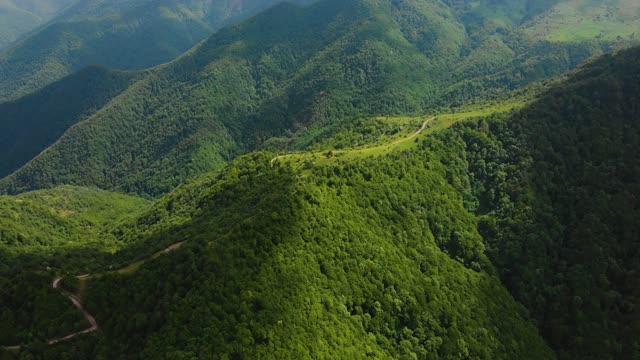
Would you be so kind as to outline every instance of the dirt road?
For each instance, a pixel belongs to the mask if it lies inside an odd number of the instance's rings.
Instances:
[[[67,291],[60,286],[62,278],[55,278],[52,284],[52,287],[60,291],[65,296],[70,299],[76,308],[82,312],[86,320],[91,324],[90,328],[61,337],[48,340],[47,342],[49,345],[53,345],[70,340],[80,335],[97,331],[99,327],[95,318],[84,307],[79,298],[75,295]],[[171,245],[162,251],[160,251],[152,256],[148,259],[152,259],[164,254],[171,252],[178,249],[185,244],[185,241]],[[8,351],[19,351],[23,347],[20,345],[15,345],[13,346],[2,346],[1,348]],[[88,274],[87,274],[76,277],[79,279],[86,279],[92,276]]]
[[[437,117],[432,117],[426,120],[425,120],[420,129],[408,137],[394,142],[391,144],[394,145],[399,144],[410,140],[416,137],[423,131],[427,128],[428,124],[436,118]]]
[[[436,117],[434,116],[424,121],[422,125],[419,130],[407,137],[396,141],[391,143],[391,145],[395,145],[406,142],[416,137],[426,129],[431,121],[433,121]],[[270,161],[271,168],[272,167],[273,167],[275,162],[281,158],[288,156],[286,155],[280,155],[275,157]]]
[[[53,345],[65,341],[69,340],[79,335],[97,331],[99,327],[95,319],[83,306],[79,298],[73,294],[67,291],[60,287],[60,283],[63,278],[58,278],[54,280],[52,285],[54,289],[60,290],[64,295],[70,299],[76,308],[82,312],[86,320],[90,323],[90,327],[84,330],[61,337],[48,340],[48,344]]]

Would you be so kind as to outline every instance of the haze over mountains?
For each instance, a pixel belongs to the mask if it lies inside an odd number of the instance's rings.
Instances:
[[[3,150],[11,155],[0,170],[0,175],[9,175],[57,140],[53,148],[41,154],[22,169],[0,183],[0,187],[12,192],[48,187],[60,183],[97,186],[101,188],[152,195],[164,193],[194,174],[220,167],[235,155],[252,149],[268,138],[310,127],[323,125],[351,116],[420,113],[430,108],[456,106],[474,99],[491,97],[522,85],[567,71],[589,56],[613,44],[607,41],[553,43],[530,40],[510,25],[499,25],[500,16],[448,6],[436,1],[376,2],[329,2],[305,8],[282,4],[240,25],[224,29],[184,56],[169,64],[138,74],[116,73],[107,76],[103,70],[86,71],[31,96],[1,106],[0,123],[6,136]],[[81,82],[98,86],[84,104],[64,106],[62,114],[58,109],[62,99],[82,98],[87,94],[87,87],[65,86],[65,82]],[[471,18],[464,26],[456,19],[458,15]],[[59,138],[65,131],[82,119],[87,119]],[[139,79],[131,84],[121,81],[124,77]],[[114,79],[113,87],[104,81],[105,76]],[[97,151],[83,151],[99,144]],[[23,122],[33,124],[32,128],[22,127]],[[45,118],[38,115],[43,112],[51,115]]]
[[[0,56],[0,101],[13,99],[43,87],[73,72],[90,65],[101,65],[122,70],[147,68],[174,59],[221,27],[252,15],[280,1],[278,0],[219,1],[203,0],[176,1],[172,0],[131,0],[121,1],[77,0],[68,8],[50,21],[48,25],[8,48]],[[299,0],[303,4],[309,0]]]
[[[323,0],[293,4],[270,1],[119,1],[77,1],[2,55],[0,122],[0,236],[0,344],[0,358],[193,359],[311,358],[476,359],[636,359],[640,354],[640,246],[640,153],[640,47],[634,47],[640,6],[629,0],[477,1],[451,0]],[[86,319],[50,283],[55,277],[95,317],[100,329],[50,347],[45,342],[87,329]]]
[[[212,1],[208,0],[171,1],[140,0],[113,1],[84,0],[76,2],[51,20],[48,25],[8,48],[0,56],[0,101],[13,99],[36,90],[86,66],[100,65],[123,70],[147,68],[173,59],[221,27],[247,17],[276,4],[279,0]],[[513,61],[521,62],[519,73],[502,75],[530,79],[529,71],[538,66],[534,58],[531,63],[516,57],[523,54],[522,46],[536,42],[538,47],[556,46],[558,65],[573,67],[587,56],[600,53],[603,46],[608,49],[633,40],[638,29],[639,9],[633,0],[514,1],[484,1],[407,2],[396,3],[401,7],[421,7],[420,11],[401,20],[415,27],[414,21],[422,22],[420,12],[431,11],[430,16],[448,32],[441,37],[425,39],[425,33],[405,33],[408,39],[423,50],[433,44],[441,44],[427,51],[442,61],[440,51],[446,51],[449,55],[468,56],[468,62],[457,71],[461,76],[493,74],[495,66]],[[49,8],[46,3],[38,3],[32,6],[42,11]],[[289,3],[308,4],[313,0],[296,0]],[[591,44],[565,46],[577,40]],[[487,54],[494,60],[486,60]]]
[[[53,19],[71,5],[76,0],[2,0],[0,3],[0,50],[20,39],[31,31]]]

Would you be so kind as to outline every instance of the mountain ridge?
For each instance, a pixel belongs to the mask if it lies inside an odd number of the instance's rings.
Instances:
[[[85,124],[80,123],[60,138],[59,142],[0,183],[2,191],[12,193],[63,183],[97,186],[106,189],[156,196],[167,192],[188,177],[221,166],[236,155],[252,149],[272,137],[359,116],[414,114],[439,107],[455,107],[478,99],[494,97],[511,89],[567,70],[591,53],[601,51],[598,45],[549,45],[532,47],[535,57],[516,56],[492,38],[480,37],[481,45],[471,55],[456,62],[458,54],[473,42],[458,25],[443,26],[454,16],[444,4],[427,1],[385,2],[357,1],[340,4],[329,0],[304,8],[283,4],[240,24],[224,28],[178,59],[148,71],[135,85],[125,90]],[[102,145],[78,163],[79,145],[89,149],[89,131],[101,137]],[[165,128],[157,138],[151,138],[150,121],[156,121]],[[116,138],[108,134],[117,129],[120,135]],[[45,173],[56,174],[54,183]],[[119,142],[131,144],[121,148]],[[425,49],[438,50],[432,54]]]

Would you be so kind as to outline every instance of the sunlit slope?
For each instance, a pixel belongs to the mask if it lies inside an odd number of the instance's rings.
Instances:
[[[335,122],[361,114],[395,114],[419,112],[429,103],[435,101],[436,83],[442,80],[434,65],[410,42],[403,37],[403,30],[395,23],[389,3],[324,1],[307,9],[285,4],[242,24],[222,30],[196,49],[172,63],[153,70],[88,119],[71,128],[52,146],[2,182],[2,188],[12,193],[59,184],[93,185],[106,189],[157,195],[168,191],[190,176],[223,166],[226,161],[274,136],[309,125]],[[415,11],[408,7],[399,14]]]

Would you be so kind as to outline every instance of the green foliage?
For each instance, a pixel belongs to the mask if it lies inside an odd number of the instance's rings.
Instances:
[[[79,2],[49,23],[0,55],[0,102],[14,99],[37,90],[63,77],[90,65],[98,64],[112,68],[127,70],[140,69],[164,63],[177,57],[204,39],[212,32],[227,24],[246,18],[274,4],[278,0],[244,0],[240,6],[231,1],[184,0],[180,1],[166,0],[159,1],[143,0],[109,1],[85,0]]]
[[[453,25],[436,27],[455,14],[482,18],[482,11],[450,0],[447,5],[413,1],[334,1],[321,2],[306,10],[287,4],[219,33],[177,61],[139,75],[136,82],[120,93],[116,84],[103,93],[108,105],[69,129],[59,141],[0,185],[8,193],[69,182],[156,196],[169,191],[150,208],[140,199],[85,188],[65,187],[0,198],[0,274],[2,305],[0,339],[31,343],[23,355],[50,358],[249,358],[554,359],[635,359],[640,331],[638,179],[640,175],[639,48],[590,62],[537,98],[518,112],[505,104],[442,116],[425,133],[402,144],[383,144],[403,136],[420,116],[374,118],[378,115],[416,114],[441,103],[447,109],[570,68],[576,61],[602,49],[602,43],[529,43],[502,31],[541,12],[541,8],[502,2],[492,21],[474,23],[478,36],[457,39],[463,28]],[[53,272],[77,274],[83,271],[97,276],[65,284],[86,293],[86,304],[101,325],[102,332],[54,347],[44,346],[42,340],[81,325],[81,317],[62,308],[63,298],[49,288]],[[229,159],[258,146],[319,152],[326,161],[304,161],[306,154],[292,154],[278,162],[270,152],[253,152],[224,165]],[[84,99],[70,114],[79,119],[99,103]],[[156,253],[166,245],[187,241],[167,257]],[[370,142],[371,147],[345,150],[357,141]],[[531,49],[528,59],[512,49]],[[457,119],[482,118],[451,126]],[[456,63],[457,52],[470,55]]]
[[[562,359],[633,359],[636,340],[640,330],[640,315],[637,309],[640,299],[636,274],[640,269],[638,247],[640,216],[635,200],[638,196],[640,133],[638,99],[640,95],[638,71],[640,50],[634,49],[612,56],[606,56],[582,68],[563,83],[550,90],[539,100],[514,116],[455,127],[456,139],[464,141],[467,151],[452,155],[469,169],[469,186],[473,196],[467,206],[480,216],[478,227],[486,242],[488,253],[507,287],[531,312],[549,343]]]
[[[122,246],[123,242],[115,237],[112,230],[127,218],[145,210],[149,204],[146,200],[99,190],[66,186],[46,190],[36,191],[15,196],[0,196],[0,254],[3,263],[0,267],[0,273],[7,271],[17,271],[21,269],[72,268],[78,262],[85,265],[91,261],[82,260],[82,255],[74,255],[64,258],[63,253],[79,251],[85,248],[91,251],[113,251]],[[47,257],[51,257],[55,261],[47,262]],[[59,265],[67,261],[66,267]]]
[[[79,72],[36,93],[12,102],[0,104],[0,153],[4,154],[0,160],[0,178],[8,175],[19,168],[52,144],[73,125],[85,119],[90,115],[96,112],[134,81],[139,74],[111,71],[96,67],[91,67]]]
[[[47,132],[51,138],[29,141],[29,152],[13,160],[0,173],[7,173],[56,139],[56,143],[15,173],[0,182],[0,191],[14,193],[64,184],[99,187],[103,189],[154,196],[165,194],[192,176],[222,168],[227,161],[260,146],[269,139],[338,124],[344,120],[376,116],[420,114],[429,109],[456,107],[481,98],[496,96],[507,90],[566,71],[591,54],[602,51],[602,44],[553,44],[533,42],[517,31],[500,34],[489,26],[479,25],[472,37],[456,19],[458,15],[444,4],[428,1],[348,1],[326,0],[304,8],[285,3],[238,25],[225,28],[197,47],[172,63],[138,74],[136,82],[123,91],[117,86],[98,93],[96,99],[88,99],[82,104],[98,104],[111,100],[85,120],[78,123],[58,139],[58,132]],[[62,93],[39,94],[38,100],[46,104],[60,104],[62,98],[76,98],[82,89],[71,89]],[[30,101],[12,104],[22,123],[40,123],[44,118],[23,109]],[[8,133],[26,133],[14,119]],[[77,122],[78,116],[65,116],[64,125]],[[52,105],[45,105],[38,112],[56,110]],[[56,131],[67,128],[55,125]]]
[[[554,358],[527,319],[527,314],[501,286],[484,254],[473,216],[464,209],[460,193],[446,181],[447,170],[436,154],[424,147],[421,151],[314,169],[313,175],[303,178],[287,165],[270,166],[271,153],[255,153],[236,160],[218,176],[209,175],[175,190],[137,220],[137,228],[129,226],[131,232],[175,242],[187,239],[187,244],[169,256],[157,257],[129,274],[106,274],[88,282],[87,307],[96,314],[103,333],[99,341],[82,337],[62,348],[47,349],[48,355],[64,353],[100,358],[173,358],[177,357],[234,358],[282,357],[287,358],[363,358],[367,356],[382,358]]]
[[[50,274],[44,273],[22,272],[24,273],[13,273],[10,277],[5,274],[0,274],[0,301],[2,305],[0,312],[0,346],[11,346],[39,342],[57,337],[63,334],[67,334],[87,328],[89,324],[66,297],[62,296],[58,290],[52,288]]]

